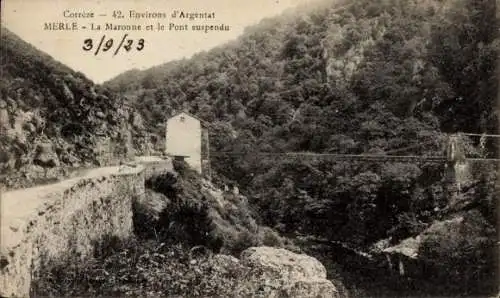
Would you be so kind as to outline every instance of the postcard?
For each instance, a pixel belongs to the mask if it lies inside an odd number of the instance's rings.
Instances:
[[[292,298],[403,297],[499,297],[498,228],[500,121],[500,8],[496,0],[254,0],[5,0],[1,2],[0,83],[0,297],[288,297]]]

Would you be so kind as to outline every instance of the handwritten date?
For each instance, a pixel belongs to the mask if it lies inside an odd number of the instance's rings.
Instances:
[[[114,48],[114,52],[113,56],[117,55],[122,48],[128,52],[134,49],[138,51],[142,51],[144,49],[145,43],[144,39],[142,38],[136,40],[134,39],[127,39],[128,35],[129,34],[125,34],[122,38],[117,47],[113,38],[106,39],[106,35],[103,35],[97,43],[96,47],[93,38],[88,38],[84,40],[82,50],[91,52],[90,51],[94,50],[94,56],[102,52],[106,52]]]

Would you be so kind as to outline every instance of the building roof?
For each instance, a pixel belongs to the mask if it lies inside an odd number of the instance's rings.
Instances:
[[[203,126],[208,127],[210,124],[207,122],[194,115],[190,113],[185,110],[183,110],[181,111],[176,113],[167,119],[171,119],[180,115],[181,114],[185,114],[199,121]]]

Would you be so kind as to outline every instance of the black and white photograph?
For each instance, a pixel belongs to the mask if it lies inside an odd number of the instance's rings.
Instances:
[[[0,297],[336,298],[500,297],[499,235],[500,163],[500,6],[499,0],[6,0],[1,1],[0,58]]]

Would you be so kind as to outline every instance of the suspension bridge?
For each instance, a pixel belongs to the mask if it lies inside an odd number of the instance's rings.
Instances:
[[[469,137],[479,137],[482,139],[478,142],[480,147],[484,146],[487,138],[500,138],[500,135],[488,134],[458,133],[448,135],[441,154],[435,155],[417,155],[413,154],[395,155],[392,153],[401,152],[409,152],[412,150],[421,148],[430,143],[430,141],[425,142],[401,148],[392,149],[378,153],[349,154],[331,153],[301,152],[259,152],[253,151],[245,152],[223,151],[210,151],[210,156],[232,156],[253,155],[265,157],[278,158],[325,161],[355,161],[378,162],[403,162],[426,163],[450,163],[454,164],[458,162],[500,162],[500,158],[486,157],[488,155],[483,153],[483,157],[475,156],[467,156],[463,145],[460,141],[462,136]]]

